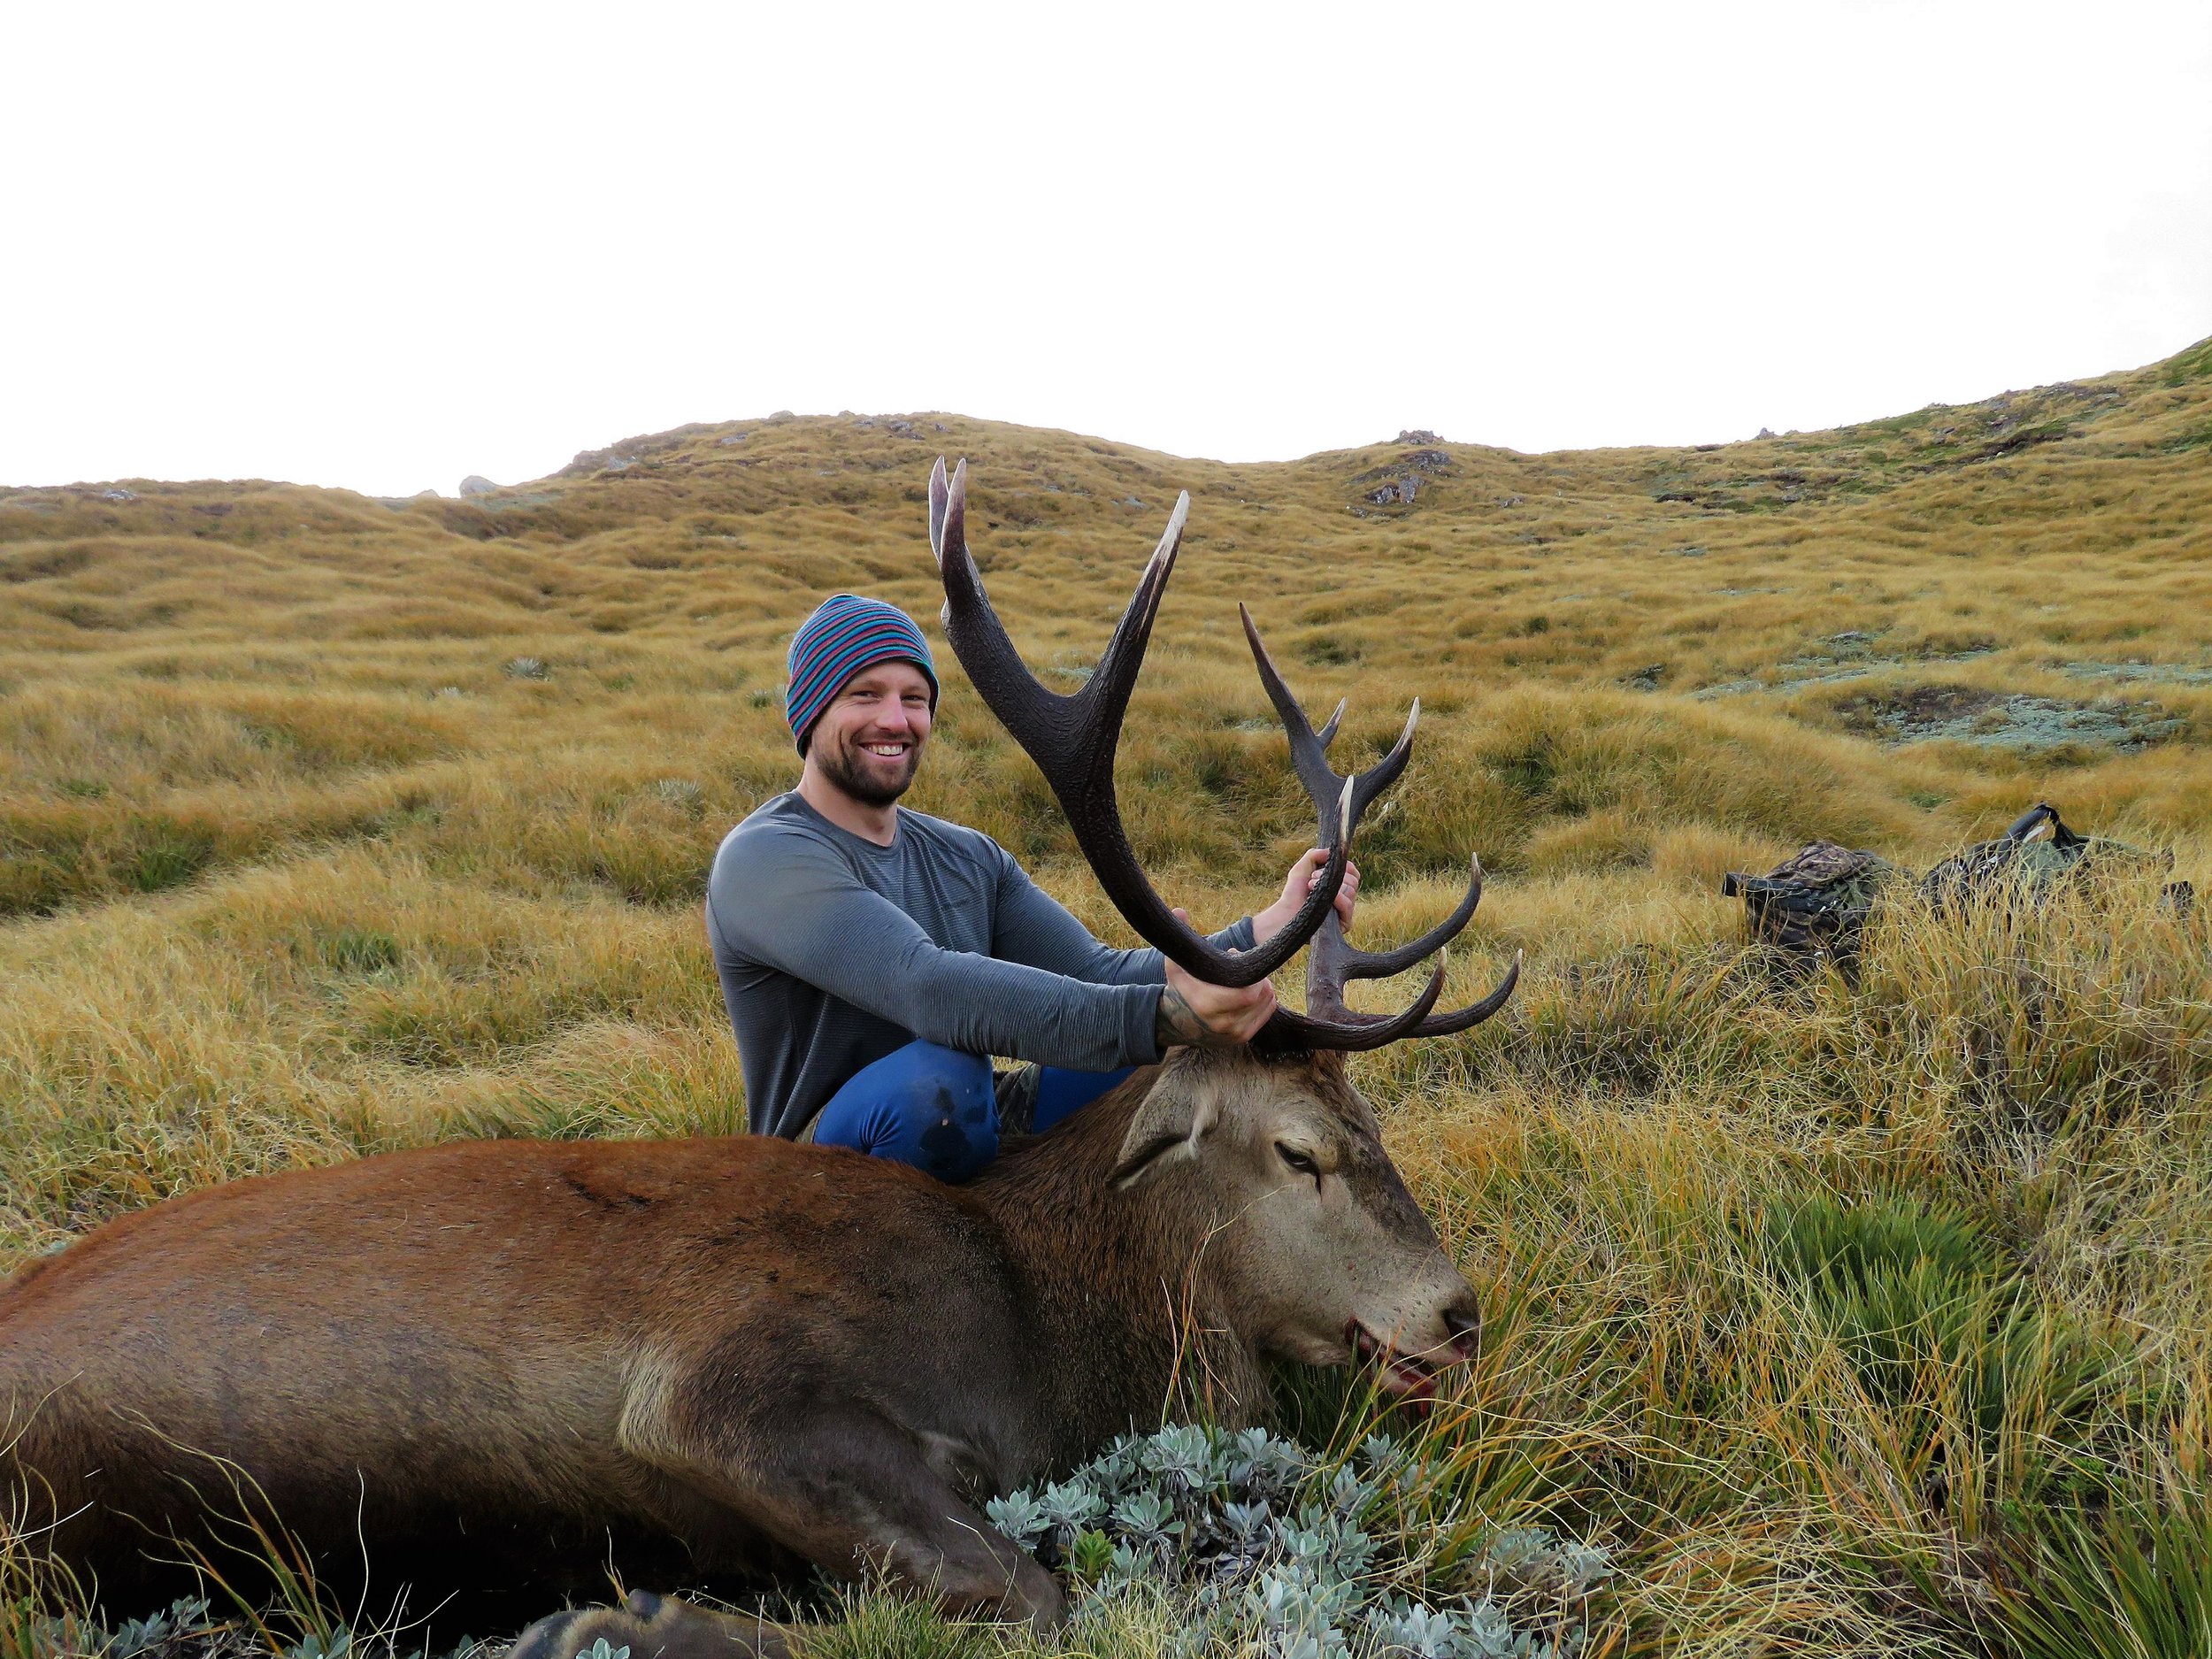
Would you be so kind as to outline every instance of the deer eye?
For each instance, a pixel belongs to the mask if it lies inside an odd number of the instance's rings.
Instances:
[[[1318,1164],[1310,1154],[1285,1143],[1278,1142],[1274,1148],[1285,1164],[1294,1171],[1318,1181],[1321,1172]]]

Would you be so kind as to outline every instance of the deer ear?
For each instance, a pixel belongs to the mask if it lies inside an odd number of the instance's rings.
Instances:
[[[1210,1083],[1164,1079],[1157,1080],[1137,1111],[1125,1135],[1110,1183],[1118,1189],[1129,1187],[1163,1164],[1196,1156],[1202,1140],[1214,1125],[1218,1114],[1217,1094]]]

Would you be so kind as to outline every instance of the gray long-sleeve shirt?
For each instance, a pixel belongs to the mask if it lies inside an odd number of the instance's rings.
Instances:
[[[1156,1017],[1164,964],[1156,949],[1118,950],[1102,944],[1068,911],[1034,885],[1009,853],[982,833],[902,808],[893,844],[885,848],[840,828],[792,792],[765,802],[726,837],[712,864],[706,902],[707,931],[741,1052],[752,1131],[795,1137],[854,1072],[918,1037],[967,1052],[1095,1071],[1156,1061]],[[1254,932],[1248,917],[1216,936],[1216,944],[1249,949]]]

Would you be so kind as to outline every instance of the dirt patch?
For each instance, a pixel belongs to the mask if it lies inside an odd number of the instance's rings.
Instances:
[[[1843,699],[1835,710],[1847,726],[1863,734],[1901,737],[1907,741],[1931,734],[1939,727],[1975,720],[2001,699],[2001,695],[1970,686],[1929,685],[1896,691],[1870,692]]]
[[[2185,723],[2152,703],[2110,700],[2076,702],[1956,684],[1934,684],[1858,694],[1835,703],[1834,713],[1847,730],[1893,744],[1942,740],[2040,752],[2079,745],[2132,751],[2177,734]]]
[[[2072,662],[2053,664],[2062,672],[2074,678],[2103,678],[2130,681],[2159,681],[2186,685],[2212,685],[2212,669],[2176,664]]]

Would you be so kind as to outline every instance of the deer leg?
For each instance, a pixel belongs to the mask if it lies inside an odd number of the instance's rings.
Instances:
[[[914,1435],[859,1402],[829,1400],[772,1424],[764,1420],[693,1429],[707,1414],[678,1409],[634,1413],[625,1425],[627,1448],[697,1495],[734,1511],[776,1542],[838,1578],[856,1582],[882,1577],[952,1611],[1050,1629],[1063,1617],[1065,1600],[1053,1578],[959,1495],[938,1465]]]
[[[623,1425],[624,1448],[679,1488],[695,1516],[701,1507],[718,1510],[826,1571],[849,1582],[882,1578],[952,1612],[1052,1629],[1064,1615],[1064,1597],[1050,1574],[964,1502],[925,1455],[915,1438],[864,1406],[834,1402],[818,1405],[795,1423],[723,1425],[703,1432],[694,1427],[704,1417],[662,1395],[634,1403]],[[565,1612],[541,1621],[518,1639],[508,1659],[570,1659],[603,1635],[611,1649],[630,1647],[633,1659],[776,1659],[787,1651],[786,1632],[761,1621],[713,1614],[674,1599],[634,1591],[625,1607]]]

